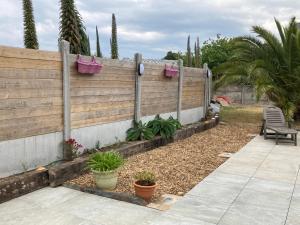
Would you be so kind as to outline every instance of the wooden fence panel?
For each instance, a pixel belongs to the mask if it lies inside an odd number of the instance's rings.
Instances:
[[[203,69],[195,68],[186,68],[185,66],[184,71],[183,89],[182,94],[182,108],[183,110],[188,109],[190,109],[199,107],[203,105],[204,95],[204,83],[205,85],[204,71]]]
[[[142,91],[141,112],[142,116],[154,115],[158,114],[171,112],[175,112],[177,108],[178,84],[178,77],[173,78],[169,78],[165,77],[164,72],[165,65],[158,65],[146,63],[145,66],[145,72],[142,78]]]
[[[102,63],[103,67],[100,73],[92,75],[80,74],[77,71],[75,62],[76,58],[75,54],[70,56],[71,86],[71,122],[72,128],[76,128],[102,124],[124,120],[133,119],[134,113],[135,80],[135,64],[132,62],[115,60],[101,59],[97,58],[97,61]],[[91,60],[91,57],[84,57],[84,60]]]
[[[61,70],[62,66],[61,57],[59,52],[54,52],[15,48],[0,46],[0,136],[0,141],[32,136],[54,132],[62,130],[62,74]]]

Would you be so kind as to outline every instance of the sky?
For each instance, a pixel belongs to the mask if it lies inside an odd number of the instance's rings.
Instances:
[[[293,15],[300,18],[300,0],[186,0],[75,0],[76,5],[83,18],[91,43],[92,52],[95,52],[95,26],[98,25],[101,49],[105,57],[110,57],[111,14],[115,13],[117,21],[119,52],[120,58],[127,57],[132,58],[136,52],[142,53],[144,58],[155,59],[160,59],[169,51],[185,51],[187,35],[191,35],[192,44],[199,35],[201,43],[210,38],[215,38],[217,34],[228,37],[251,34],[251,25],[260,25],[275,32],[274,16],[285,25]],[[57,51],[57,44],[59,29],[59,0],[32,0],[40,49],[45,50]],[[0,0],[0,45],[23,47],[23,33],[22,0]]]

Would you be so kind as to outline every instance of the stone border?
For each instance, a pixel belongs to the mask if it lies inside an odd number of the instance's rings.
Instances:
[[[55,187],[61,185],[66,181],[74,178],[86,172],[86,163],[88,159],[88,156],[83,156],[69,162],[63,162],[60,164],[51,167],[42,171],[35,170],[12,176],[0,179],[0,203],[4,202],[39,189],[48,186]],[[114,149],[125,157],[125,158],[136,154],[145,152],[170,143],[187,138],[195,134],[214,127],[219,123],[219,116],[204,122],[198,122],[187,126],[177,131],[174,137],[168,140],[156,136],[154,139],[150,140],[131,142],[126,143]],[[111,149],[108,147],[103,150],[107,151]],[[100,191],[96,191],[95,193],[100,195]],[[91,193],[91,190],[85,191]]]

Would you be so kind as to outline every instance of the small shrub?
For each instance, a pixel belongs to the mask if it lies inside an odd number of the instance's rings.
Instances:
[[[147,127],[151,129],[153,134],[162,136],[162,137],[167,139],[173,137],[175,133],[176,129],[172,121],[163,119],[158,115],[154,118],[155,119],[148,122]]]
[[[126,140],[128,141],[145,140],[143,139],[149,140],[153,138],[154,136],[154,135],[151,130],[146,125],[142,123],[142,121],[137,122],[139,123],[135,122],[134,123],[134,127],[131,128],[127,130],[127,136]]]
[[[134,178],[136,179],[136,183],[139,185],[144,186],[151,186],[155,184],[156,180],[155,175],[151,172],[147,171],[143,171],[138,173],[137,173]]]
[[[102,172],[105,171],[109,171],[114,170],[118,168],[122,165],[123,165],[124,161],[123,157],[118,153],[113,151],[108,151],[110,152],[99,152],[92,155],[90,157],[87,163],[89,169],[96,171]]]
[[[71,138],[67,140],[66,139],[65,144],[67,147],[71,152],[73,158],[77,157],[80,155],[80,151],[79,148],[80,150],[83,146],[76,141],[75,139]]]
[[[174,119],[171,115],[168,119],[168,121],[170,121],[176,129],[177,131],[177,129],[181,129],[182,128],[182,124],[180,123],[178,119]]]

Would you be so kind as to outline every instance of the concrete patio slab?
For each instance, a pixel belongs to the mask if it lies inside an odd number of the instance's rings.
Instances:
[[[284,225],[286,217],[287,211],[287,209],[284,210],[280,209],[273,209],[256,205],[253,205],[245,203],[234,203],[225,214],[221,220],[218,224],[219,225]]]

